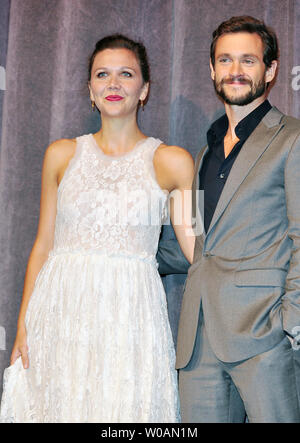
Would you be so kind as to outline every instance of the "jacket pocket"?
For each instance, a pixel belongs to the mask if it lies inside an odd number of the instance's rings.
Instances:
[[[287,272],[281,269],[249,269],[247,270],[242,270],[236,271],[235,276],[235,286],[255,286],[280,287],[285,288]]]

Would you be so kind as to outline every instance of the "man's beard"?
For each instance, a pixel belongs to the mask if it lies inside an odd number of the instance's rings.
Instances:
[[[266,84],[263,77],[260,81],[254,84],[251,80],[247,79],[242,76],[232,76],[226,78],[217,83],[214,79],[214,87],[216,92],[219,97],[223,99],[226,104],[233,105],[244,106],[249,104],[264,94],[266,90]],[[226,93],[224,89],[224,85],[228,82],[234,80],[243,81],[245,84],[249,84],[250,88],[250,91],[242,96],[236,96],[238,97],[230,96]]]

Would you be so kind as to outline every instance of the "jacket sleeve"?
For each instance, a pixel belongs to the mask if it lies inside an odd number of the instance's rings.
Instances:
[[[285,293],[282,298],[282,313],[283,329],[290,335],[294,337],[299,334],[300,326],[300,171],[300,125],[298,134],[289,153],[286,163],[285,174],[285,185],[286,199],[287,215],[289,223],[288,226],[288,235],[292,241],[292,245],[289,270],[286,278]]]

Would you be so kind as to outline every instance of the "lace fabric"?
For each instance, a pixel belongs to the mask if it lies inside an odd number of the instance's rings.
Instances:
[[[59,186],[54,247],[37,278],[26,314],[30,367],[24,371],[20,358],[4,372],[4,386],[0,416],[1,422],[179,422],[180,418],[175,365],[175,353],[168,318],[164,289],[155,265],[155,260],[161,225],[166,216],[167,193],[160,189],[155,179],[152,156],[162,141],[152,138],[143,139],[129,154],[116,158],[104,155],[91,133],[77,139],[76,151]]]
[[[167,194],[160,189],[154,178],[153,155],[161,141],[153,138],[149,138],[139,144],[127,154],[117,158],[104,155],[96,143],[94,138],[91,134],[79,139],[79,143],[75,157],[59,186],[54,251],[77,251],[88,250],[104,252],[109,255],[121,253],[127,255],[131,254],[142,257],[155,257],[162,223],[166,216]],[[76,162],[76,157],[80,157],[80,161]]]

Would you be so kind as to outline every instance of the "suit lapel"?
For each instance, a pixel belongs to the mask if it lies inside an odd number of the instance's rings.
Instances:
[[[208,146],[206,145],[207,146],[203,147],[199,154],[198,154],[195,165],[195,172],[193,184],[193,191],[200,189],[199,188],[199,173],[201,169],[203,162],[203,161],[205,155],[208,151]]]
[[[236,192],[257,161],[268,147],[283,125],[281,122],[283,115],[280,111],[273,107],[266,115],[254,131],[246,141],[235,161],[233,165],[220,197],[208,230],[207,235],[221,216]]]
[[[198,230],[200,226],[201,233],[204,235],[204,224],[203,222],[204,218],[201,212],[201,207],[199,207],[199,193],[198,195],[200,183],[199,178],[199,172],[202,166],[205,155],[208,151],[208,146],[205,146],[200,152],[196,160],[195,167],[195,173],[192,188],[192,208],[193,226],[196,237],[199,237]]]

